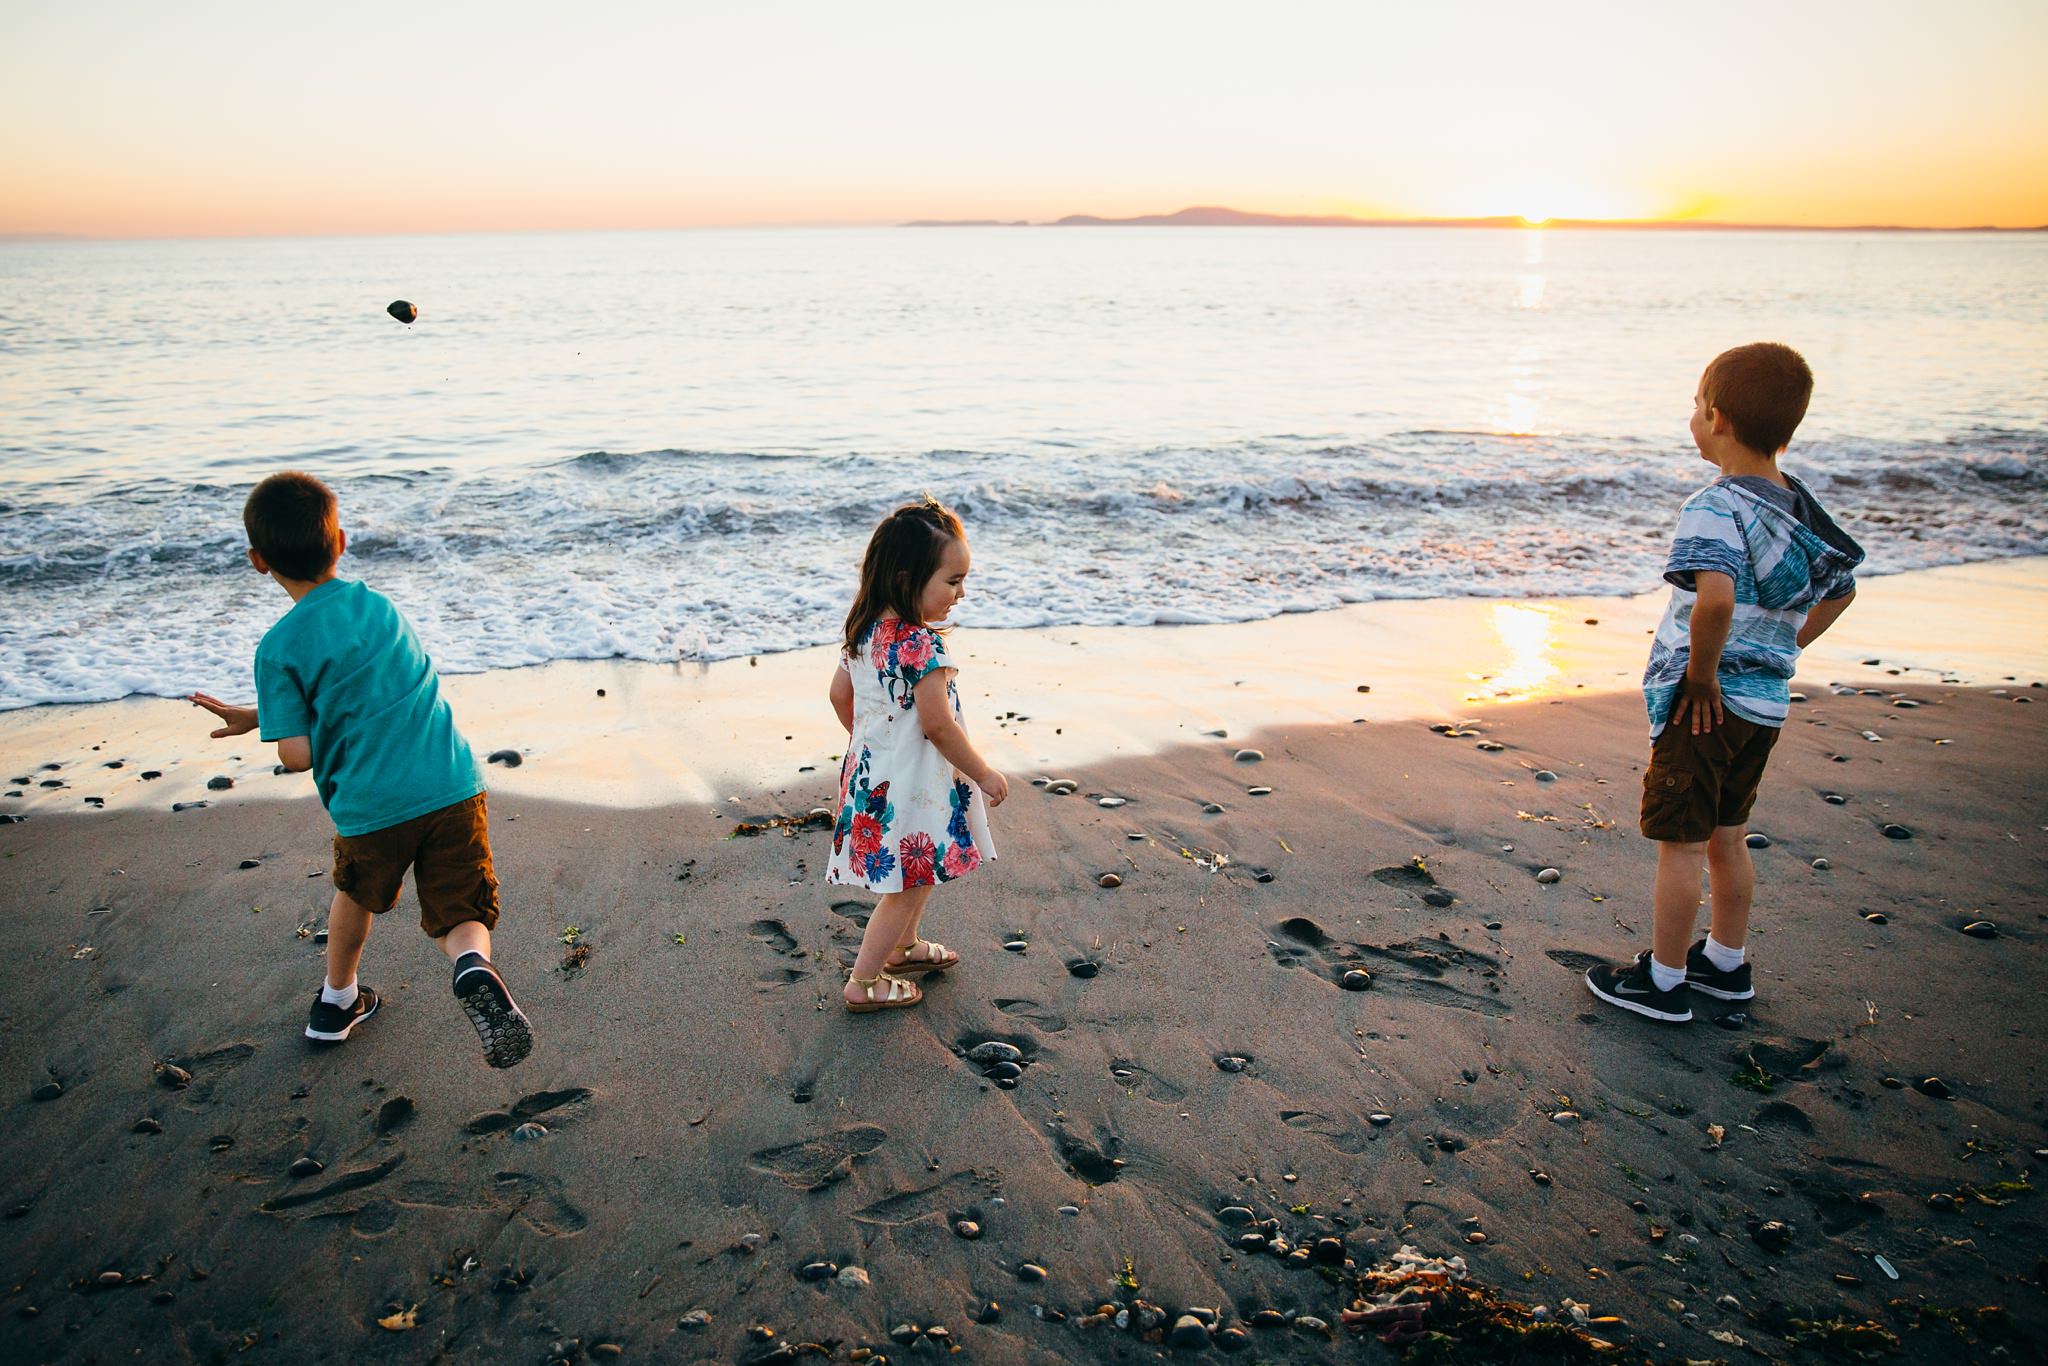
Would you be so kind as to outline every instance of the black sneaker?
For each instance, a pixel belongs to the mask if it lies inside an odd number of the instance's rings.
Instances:
[[[1598,998],[1612,1005],[1658,1020],[1675,1023],[1689,1022],[1693,1019],[1687,982],[1681,981],[1666,992],[1656,988],[1650,969],[1651,954],[1646,950],[1629,966],[1596,965],[1585,974],[1585,981],[1590,991]]]
[[[528,1019],[513,1001],[505,984],[488,961],[479,958],[460,967],[454,977],[454,992],[483,1044],[487,1061],[492,1068],[510,1068],[527,1057],[533,1046],[532,1028]]]
[[[304,1033],[307,1039],[324,1044],[337,1044],[347,1040],[354,1029],[377,1012],[381,1000],[374,990],[360,986],[356,999],[350,1007],[343,1007],[326,1001],[317,993]]]
[[[1747,959],[1733,971],[1724,971],[1715,966],[1705,953],[1705,939],[1691,946],[1686,963],[1686,984],[1691,990],[1724,1000],[1742,1001],[1754,998],[1751,969]]]

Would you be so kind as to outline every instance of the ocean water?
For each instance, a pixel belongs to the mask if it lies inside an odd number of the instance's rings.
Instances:
[[[0,245],[0,708],[192,691],[248,696],[250,651],[287,599],[246,567],[238,509],[250,483],[274,469],[306,468],[335,486],[351,541],[342,571],[392,594],[413,617],[444,672],[572,658],[707,660],[833,639],[871,526],[896,501],[927,489],[960,508],[976,553],[962,625],[1145,624],[1249,619],[1378,598],[1632,593],[1654,587],[1677,501],[1708,477],[1685,431],[1698,370],[1719,348],[1764,338],[1798,345],[1819,376],[1813,408],[1787,461],[1868,548],[1872,573],[2048,550],[2048,235],[1245,229],[847,229],[353,239]],[[422,310],[409,329],[383,312],[398,297]]]

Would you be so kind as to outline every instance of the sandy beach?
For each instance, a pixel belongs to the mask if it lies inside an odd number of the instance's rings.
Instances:
[[[836,753],[818,651],[687,672],[591,663],[449,681],[477,750],[520,749],[520,768],[493,767],[492,825],[507,908],[495,955],[541,1033],[534,1057],[508,1074],[486,1070],[406,899],[372,938],[363,974],[389,1007],[344,1048],[314,1053],[297,1034],[320,968],[327,825],[300,778],[273,778],[253,745],[231,767],[171,701],[15,714],[0,722],[10,776],[35,777],[0,831],[0,1076],[6,1086],[0,1355],[9,1360],[855,1360],[1122,1361],[1215,1350],[1273,1362],[1386,1358],[1342,1317],[1400,1248],[1462,1261],[1477,1292],[1426,1320],[1455,1359],[1498,1360],[1515,1344],[1614,1359],[2038,1360],[2047,1330],[2042,970],[2047,705],[2034,560],[1880,579],[1808,666],[1758,807],[1757,1002],[1677,1029],[1594,1011],[1579,972],[1648,945],[1651,851],[1633,826],[1646,740],[1633,680],[1657,599],[1378,605],[1232,628],[984,633],[967,642],[972,722],[1015,785],[996,827],[1000,862],[935,900],[926,928],[966,956],[917,1011],[853,1019],[835,1001],[870,901],[823,885],[824,831],[734,829],[832,801]]]

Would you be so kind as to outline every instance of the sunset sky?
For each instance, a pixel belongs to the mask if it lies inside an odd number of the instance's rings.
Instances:
[[[0,233],[178,236],[889,222],[912,218],[1050,218],[1074,211],[1123,216],[1210,203],[1274,212],[1384,216],[1673,217],[1796,224],[2048,225],[2048,2],[2012,0],[1568,4],[1150,3],[671,4],[361,3],[343,6],[0,1]]]

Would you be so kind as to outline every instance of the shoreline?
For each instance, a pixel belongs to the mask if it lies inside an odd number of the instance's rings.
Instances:
[[[957,638],[969,730],[990,761],[1014,778],[1114,756],[1151,754],[1220,729],[1234,735],[1276,725],[1464,718],[1504,704],[1634,690],[1666,592],[1623,598],[1387,600],[1224,625],[963,630]],[[823,697],[835,651],[814,647],[695,666],[575,660],[442,678],[443,689],[480,762],[501,749],[520,753],[519,767],[484,764],[491,791],[620,807],[717,804],[738,791],[786,792],[836,765],[843,743]],[[50,705],[0,713],[0,779],[29,778],[0,790],[0,815],[36,816],[204,802],[215,808],[312,795],[310,775],[274,774],[274,746],[207,739],[212,720],[180,700],[132,697],[118,702]],[[1927,569],[1863,580],[1851,612],[1802,658],[1798,684],[1810,690],[1848,679],[2022,686],[2048,677],[2048,556]]]

